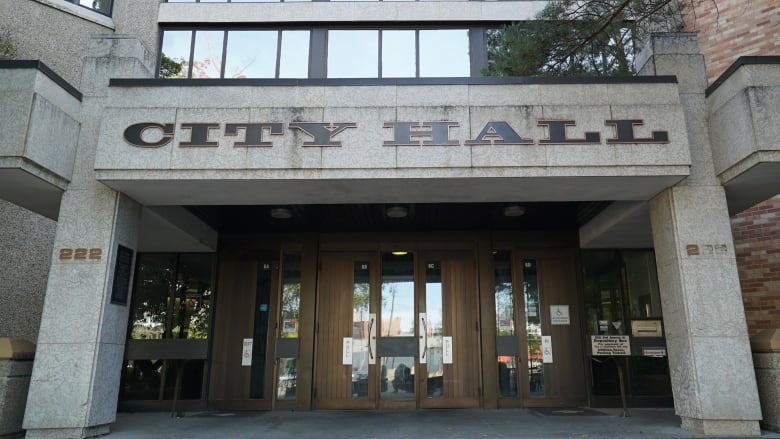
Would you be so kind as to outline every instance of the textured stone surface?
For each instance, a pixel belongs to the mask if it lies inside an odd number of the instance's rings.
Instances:
[[[780,432],[780,353],[754,353],[753,358],[755,369],[759,395],[763,415],[762,426],[773,431]]]
[[[13,312],[4,312],[0,322],[0,336],[5,336],[25,339],[33,342],[37,342],[44,297],[50,264],[56,225],[54,221],[7,202],[0,200],[0,260],[9,262],[0,264],[0,309],[5,310],[13,309]]]
[[[723,188],[718,186],[686,186],[669,189],[651,201],[650,205],[658,271],[676,412],[689,420],[684,427],[704,432],[711,432],[715,423],[723,428],[718,434],[753,434],[761,415],[741,299]],[[689,246],[697,246],[700,254],[689,254]],[[740,393],[738,402],[731,396]]]

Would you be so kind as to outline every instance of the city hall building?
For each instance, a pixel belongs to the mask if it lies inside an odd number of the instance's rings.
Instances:
[[[289,2],[277,3],[133,0],[98,1],[28,0],[2,3],[1,17],[24,59],[0,61],[0,198],[55,222],[35,353],[23,421],[28,437],[86,437],[107,433],[119,410],[273,410],[570,407],[620,407],[622,397],[636,406],[674,406],[685,429],[723,435],[758,435],[761,408],[728,216],[779,193],[780,66],[776,57],[742,58],[709,87],[695,34],[655,34],[636,57],[638,76],[613,78],[537,78],[485,77],[487,36],[506,23],[533,19],[545,1]],[[21,301],[3,308],[2,318],[21,327],[32,314]],[[29,269],[22,254],[3,257],[9,273]]]

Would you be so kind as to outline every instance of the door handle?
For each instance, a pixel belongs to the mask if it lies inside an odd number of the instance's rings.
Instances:
[[[376,315],[375,313],[369,313],[368,344],[369,364],[376,364],[376,329],[375,325]]]
[[[428,347],[427,342],[427,317],[425,313],[420,313],[419,316],[420,326],[419,324],[420,333],[419,337],[421,341],[419,345],[419,362],[424,365],[427,361],[426,355]]]

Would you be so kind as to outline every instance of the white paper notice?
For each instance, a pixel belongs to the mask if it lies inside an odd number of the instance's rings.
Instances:
[[[570,320],[569,305],[550,305],[550,317],[552,325],[570,325]]]
[[[351,365],[353,357],[353,341],[352,337],[343,337],[343,365]]]
[[[443,364],[453,364],[453,341],[451,336],[444,336],[443,339]]]
[[[542,343],[543,363],[553,363],[552,344],[551,340],[551,336],[542,336]]]
[[[251,366],[252,362],[253,338],[243,338],[243,344],[241,364],[243,366]]]

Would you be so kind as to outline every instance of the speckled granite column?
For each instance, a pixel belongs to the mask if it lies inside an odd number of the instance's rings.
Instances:
[[[683,428],[708,434],[745,436],[760,434],[759,425],[761,414],[729,220],[725,192],[715,175],[707,126],[705,99],[706,79],[704,65],[694,34],[662,34],[652,37],[638,61],[641,74],[656,75],[678,75],[681,102],[684,108],[692,160],[691,175],[678,185],[659,194],[650,203],[652,225],[676,413],[681,417]]]
[[[95,180],[94,161],[101,118],[106,102],[108,79],[112,77],[150,77],[154,59],[136,39],[113,35],[94,37],[88,47],[81,87],[84,94],[81,112],[81,131],[72,182],[62,199],[36,354],[24,420],[28,438],[83,438],[108,433],[110,425],[115,419],[128,315],[128,306],[111,303],[111,292],[118,244],[135,250],[138,237],[141,207],[134,201],[112,190]],[[87,249],[87,258],[77,259],[74,252],[69,256],[68,249]],[[92,249],[100,249],[100,258],[95,258]]]

